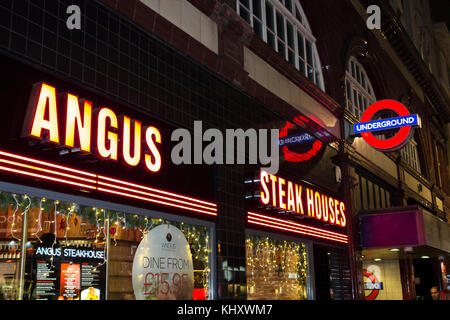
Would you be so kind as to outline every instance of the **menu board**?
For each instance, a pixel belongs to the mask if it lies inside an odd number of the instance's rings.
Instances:
[[[54,268],[51,268],[50,262],[46,260],[37,260],[36,263],[36,300],[47,300],[50,298],[55,296],[57,287],[56,282],[57,280]]]
[[[60,295],[66,300],[80,300],[80,264],[65,263],[61,263],[60,290]]]
[[[87,263],[82,263],[81,268],[81,280],[82,278],[81,287],[81,300],[99,300],[100,296],[100,289],[99,289],[101,285],[100,280],[100,271],[91,264]]]
[[[104,260],[105,253],[103,249],[90,249],[67,247],[46,247],[39,246],[35,247],[32,271],[30,280],[34,283],[33,296],[36,300],[100,300],[105,298],[105,288],[106,264]],[[50,262],[53,257],[53,264]]]

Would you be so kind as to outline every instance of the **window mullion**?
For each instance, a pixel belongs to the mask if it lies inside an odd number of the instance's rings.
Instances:
[[[317,83],[316,81],[315,68],[316,60],[316,56],[314,52],[314,47],[315,46],[311,45],[312,56],[313,60],[311,65],[312,65],[313,78],[312,76],[313,83]]]
[[[257,0],[260,1],[261,7],[261,20],[263,31],[263,39],[267,44],[268,42],[267,32],[268,26],[267,28],[266,13],[266,0]]]
[[[272,15],[273,15],[274,27],[275,44],[275,48],[276,52],[279,52],[278,47],[278,35],[276,15],[277,10],[276,6],[273,6]]]
[[[285,16],[283,14],[282,16],[284,28],[284,32],[285,52],[285,56],[284,56],[287,61],[289,61],[289,51],[288,47],[289,47],[288,43],[287,28],[287,20]]]
[[[249,8],[250,20],[250,24],[253,30],[254,26],[253,17],[253,0],[249,0],[249,6],[248,10]]]
[[[304,74],[307,78],[308,72],[307,58],[306,47],[306,38],[303,33],[302,35],[303,47],[303,61],[305,68]]]
[[[294,50],[295,66],[297,70],[300,70],[299,62],[300,58],[298,46],[298,31],[294,24],[293,26],[293,30]],[[295,2],[294,5],[295,7]]]

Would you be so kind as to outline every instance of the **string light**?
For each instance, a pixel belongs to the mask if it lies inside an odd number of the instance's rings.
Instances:
[[[70,230],[70,226],[69,221],[70,217],[75,209],[75,204],[72,203],[72,205],[69,211],[66,216],[66,226],[65,235],[65,239],[66,247],[68,244],[68,231]]]
[[[57,242],[57,206],[59,203],[59,201],[57,200],[55,201],[54,202],[54,240],[52,244],[52,248],[51,253],[52,255],[50,259],[51,260],[51,264],[50,268],[54,268],[55,267],[53,263],[54,263],[54,246]]]
[[[97,268],[103,266],[107,261],[106,253],[107,241],[108,241],[107,236],[105,232],[106,227],[106,223],[110,220],[106,218],[106,214],[103,208],[101,211],[102,213],[103,211],[103,233],[104,237],[103,254],[103,262],[98,264],[97,267],[94,268],[94,270],[97,270]]]
[[[94,243],[97,244],[98,242],[98,238],[100,235],[99,220],[98,216],[99,214],[99,210],[97,208],[93,208],[95,211],[96,227],[96,234]]]
[[[267,237],[263,238],[251,235],[246,240],[247,280],[248,292],[248,296],[256,299],[265,297],[269,294],[275,294],[276,299],[306,299],[306,246],[301,243],[274,240]],[[274,292],[268,292],[266,288],[274,288]]]
[[[38,219],[36,219],[37,224],[38,222],[38,227],[35,233],[33,233],[34,237],[35,235],[41,244],[42,242],[42,240],[40,238],[39,233],[43,230],[42,225],[42,214],[43,210],[42,203],[46,201],[46,199],[42,197],[39,203],[39,208]]]
[[[21,240],[14,235],[14,234],[16,230],[15,229],[16,220],[15,222],[16,216],[16,214],[18,210],[19,206],[19,203],[15,194],[12,194],[14,201],[15,199],[16,205],[13,215],[13,221],[11,227],[11,234],[12,238],[16,239],[17,240]]]
[[[113,215],[107,217],[107,213],[102,209],[91,207],[91,210],[94,210],[96,226],[95,231],[95,238],[91,237],[90,244],[93,240],[94,246],[100,245],[102,235],[105,240],[103,247],[103,261],[93,268],[93,272],[107,263],[107,257],[106,253],[107,249],[106,241],[110,240],[106,233],[109,223],[116,227],[113,238],[114,240],[114,246],[118,246],[118,240],[128,240],[129,234],[119,232],[121,226],[123,230],[135,228],[141,231],[142,237],[157,225],[163,224],[174,225],[178,226],[186,237],[193,251],[192,257],[203,262],[204,267],[195,270],[197,277],[202,283],[205,299],[208,299],[211,271],[209,267],[210,244],[209,227],[188,225],[183,222],[174,223],[163,219],[153,219],[147,216],[133,215],[129,215],[115,211],[115,220],[111,222]],[[65,217],[66,223],[64,234],[65,246],[70,245],[70,228],[70,220],[76,214],[77,204],[72,203],[69,208],[60,205],[60,201],[56,200],[48,200],[42,196],[39,202],[37,217],[33,215],[37,227],[32,234],[41,243],[43,242],[40,237],[45,228],[43,224],[45,201],[53,201],[53,218],[48,217],[49,222],[54,224],[54,230],[49,229],[49,233],[53,231],[54,239],[51,246],[50,269],[52,270],[56,267],[55,258],[55,249],[57,248],[58,230],[60,226],[56,223]],[[19,240],[16,235],[17,215],[22,204],[19,202],[18,195],[13,194],[15,205],[11,230],[11,234],[14,239]],[[32,198],[24,194],[23,199],[28,200],[28,204],[21,214],[24,215],[31,210]],[[127,216],[132,219],[127,228]],[[140,237],[135,233],[136,241]],[[103,228],[100,224],[103,217]],[[81,216],[83,222],[85,216]],[[86,211],[79,211],[83,214]],[[89,224],[88,219],[85,223]]]
[[[119,227],[120,225],[119,221],[118,214],[119,213],[115,212],[116,216],[115,229],[116,229],[113,236],[114,244],[114,246],[117,246],[117,242],[116,237],[119,231]]]

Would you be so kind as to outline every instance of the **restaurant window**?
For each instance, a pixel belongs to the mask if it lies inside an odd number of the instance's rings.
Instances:
[[[307,300],[307,255],[306,244],[295,241],[280,240],[249,234],[246,239],[247,283],[247,296],[249,300]]]
[[[211,295],[210,288],[211,277],[210,262],[210,227],[177,221],[173,221],[142,214],[136,214],[41,197],[28,196],[24,194],[0,192],[0,299],[15,300],[21,298],[29,300],[92,300],[117,299],[126,300],[143,299],[147,300],[190,299],[202,300],[209,299]]]
[[[321,89],[325,91],[321,66],[314,38],[299,1],[295,0],[237,0],[237,12],[253,29],[260,38],[267,43],[306,77],[316,84]]]
[[[347,65],[345,78],[346,90],[346,107],[358,120],[361,119],[362,115],[369,106],[376,102],[376,98],[370,81],[365,70],[355,57],[351,56]]]

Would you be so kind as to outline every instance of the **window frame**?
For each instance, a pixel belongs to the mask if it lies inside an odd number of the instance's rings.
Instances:
[[[51,199],[56,199],[63,202],[67,202],[76,203],[80,205],[95,207],[107,210],[119,211],[129,215],[135,214],[155,219],[160,219],[177,222],[183,222],[189,224],[203,226],[209,228],[209,246],[210,250],[208,259],[210,264],[209,285],[210,295],[208,300],[216,300],[219,294],[216,289],[217,284],[216,277],[218,270],[216,260],[217,255],[216,224],[215,222],[205,220],[195,217],[184,216],[152,209],[143,208],[131,205],[118,203],[95,198],[90,198],[80,195],[74,195],[69,193],[54,191],[50,189],[34,187],[7,182],[0,181],[0,190],[6,192],[20,194],[25,194],[32,197],[37,197]],[[109,300],[109,262],[106,266],[105,278],[106,284],[105,300]],[[106,249],[108,258],[112,241],[108,241]],[[20,260],[26,259],[26,254]]]
[[[252,235],[262,237],[268,237],[272,239],[282,241],[286,240],[287,241],[305,244],[306,249],[307,269],[307,282],[306,280],[307,288],[307,300],[315,300],[314,282],[315,274],[314,269],[313,244],[312,240],[302,238],[298,238],[292,235],[283,234],[279,234],[272,231],[265,232],[255,229],[249,228],[245,228],[245,239],[248,235]],[[334,244],[329,246],[334,247]]]
[[[256,34],[258,34],[255,29],[255,19],[261,24],[262,30],[261,38],[285,59],[307,78],[319,87],[323,91],[325,91],[324,81],[321,64],[316,45],[316,40],[311,31],[310,27],[300,3],[298,0],[291,0],[293,10],[289,10],[285,5],[285,0],[247,0],[249,4],[249,8],[240,2],[243,0],[236,0],[236,12],[245,20],[241,13],[241,6],[246,7],[245,11],[251,16],[248,22]],[[268,27],[267,20],[267,8],[268,4],[272,7],[272,11],[273,30]],[[255,15],[253,11],[255,1],[259,2],[261,10],[261,19]],[[293,30],[292,35],[294,48],[289,46],[288,31],[288,24],[290,24]],[[308,58],[307,43],[311,43],[311,62]],[[268,32],[274,36],[274,44],[270,43]],[[282,21],[280,25],[277,20],[277,18],[280,14]],[[282,34],[279,34],[279,24],[283,29]],[[299,44],[300,34],[303,43]],[[298,11],[302,21],[297,18]],[[293,58],[289,53],[293,54]]]
[[[361,63],[353,56],[350,56],[347,62],[345,70],[345,87],[346,105],[346,109],[351,113],[359,120],[368,107],[377,101],[370,79]],[[350,96],[347,94],[350,92]],[[364,87],[363,81],[365,83]]]
[[[418,150],[418,144],[414,138],[413,136],[408,142],[400,151],[402,157],[410,167],[420,174],[422,174],[420,160]]]

